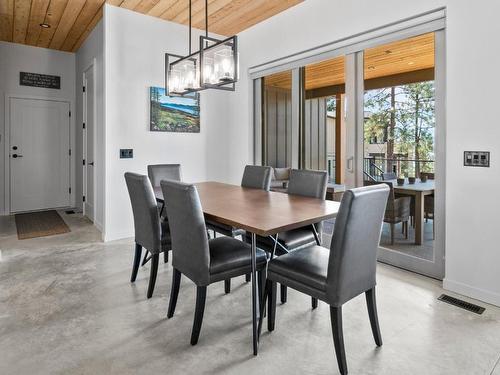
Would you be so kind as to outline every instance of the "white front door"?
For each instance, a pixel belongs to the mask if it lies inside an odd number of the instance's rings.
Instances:
[[[84,88],[84,106],[83,117],[85,126],[84,131],[84,163],[83,167],[84,177],[84,186],[83,190],[84,200],[83,205],[84,215],[88,217],[90,220],[94,221],[95,207],[94,189],[95,173],[95,160],[94,145],[95,123],[95,95],[94,72],[93,65],[89,69],[84,72],[83,82]]]
[[[70,206],[70,198],[69,111],[69,103],[60,101],[10,98],[10,135],[9,139],[10,185],[10,212],[16,212],[27,211]]]

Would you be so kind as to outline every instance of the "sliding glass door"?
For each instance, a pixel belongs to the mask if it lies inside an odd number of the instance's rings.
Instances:
[[[442,66],[442,31],[423,34],[372,47],[364,50],[363,69],[363,118],[362,123],[363,145],[363,185],[386,182],[391,184],[393,190],[384,221],[378,260],[441,279],[444,274],[444,240],[442,231],[436,231],[437,224],[444,216],[438,209],[444,194],[440,194],[445,177],[441,175],[443,160],[437,158],[437,147],[441,145],[443,133],[439,132],[444,126],[443,119],[439,114],[443,112],[442,88],[444,80]]]
[[[254,81],[255,162],[279,168],[286,167],[327,170],[329,177],[329,188],[339,190],[377,183],[389,183],[393,190],[389,207],[401,206],[404,212],[387,212],[384,220],[379,255],[380,261],[437,278],[444,276],[444,135],[444,29],[420,33],[407,31],[399,35],[388,35],[361,44],[359,49],[354,49],[345,54],[330,52],[328,57],[309,58],[302,64],[291,64],[290,68],[263,75]],[[324,225],[328,233],[323,234],[327,244],[334,226]]]

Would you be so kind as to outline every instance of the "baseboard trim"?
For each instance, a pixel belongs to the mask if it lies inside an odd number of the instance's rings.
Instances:
[[[443,288],[462,295],[500,307],[500,294],[485,290],[484,289],[476,288],[466,284],[445,278],[443,281]]]

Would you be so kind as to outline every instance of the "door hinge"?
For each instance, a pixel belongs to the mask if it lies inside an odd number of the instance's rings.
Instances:
[[[69,189],[69,194],[71,194],[72,190],[70,186]]]
[[[85,196],[83,196],[83,202],[85,202]]]
[[[71,157],[72,153],[71,149],[69,149],[69,150],[69,154]]]
[[[83,124],[83,129],[87,128],[86,127],[86,124],[84,122]]]
[[[71,111],[69,111],[69,117],[71,117]]]
[[[85,159],[83,159],[83,164],[85,167],[86,161],[85,163]]]
[[[87,87],[83,86],[83,92],[86,92],[86,88]]]

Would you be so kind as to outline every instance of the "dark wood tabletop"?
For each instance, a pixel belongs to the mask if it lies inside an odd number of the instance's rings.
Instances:
[[[268,192],[258,189],[244,188],[240,186],[214,182],[195,183],[206,218],[246,230],[261,236],[266,236],[312,224],[330,218],[335,217],[338,212],[340,203],[336,202],[285,194],[276,192]],[[158,201],[163,201],[163,196],[161,188],[155,188],[155,194]]]

